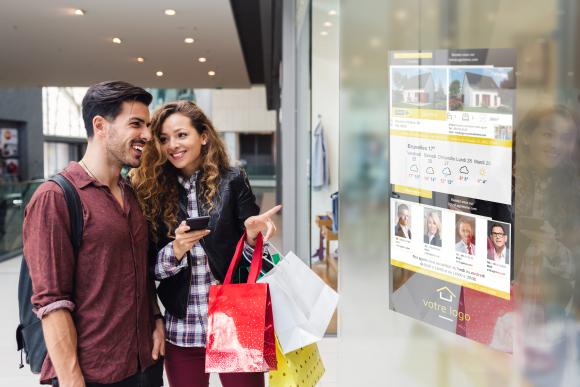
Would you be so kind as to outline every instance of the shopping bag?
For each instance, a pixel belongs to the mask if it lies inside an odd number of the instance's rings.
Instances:
[[[261,278],[259,282],[268,283],[271,296],[275,330],[283,353],[288,353],[292,351],[309,345],[322,339],[328,326],[338,302],[338,294],[323,281],[299,258],[294,253],[289,252],[273,269]]]
[[[285,355],[283,354],[277,340],[276,351],[278,364],[278,368],[274,371],[270,371],[269,376],[269,387],[314,387],[318,383],[325,372],[324,366],[318,350],[317,344],[312,344],[303,348],[293,351]]]
[[[223,285],[211,285],[209,294],[208,315],[208,328],[206,346],[206,355],[205,372],[231,373],[238,372],[262,372],[276,368],[275,340],[271,304],[268,283],[255,283],[261,268],[262,259],[263,241],[262,235],[258,234],[247,283],[233,284],[231,282],[234,271],[241,259],[245,237],[244,233],[238,244],[227,273]]]

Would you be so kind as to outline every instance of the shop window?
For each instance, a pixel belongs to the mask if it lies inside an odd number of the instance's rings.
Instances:
[[[245,168],[249,175],[254,176],[275,176],[273,147],[274,147],[272,134],[240,134],[239,140],[240,152],[240,163]]]
[[[46,179],[61,171],[72,161],[79,161],[84,152],[86,144],[82,143],[62,142],[44,142],[44,175]]]

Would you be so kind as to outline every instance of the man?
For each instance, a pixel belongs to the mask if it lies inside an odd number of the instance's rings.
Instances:
[[[457,230],[459,235],[461,239],[456,245],[456,251],[462,253],[471,255],[475,255],[474,233],[471,223],[467,218],[461,217],[458,222],[457,226]]]
[[[92,85],[82,101],[83,118],[88,138],[87,150],[80,163],[72,162],[62,173],[76,188],[83,206],[84,232],[78,257],[73,254],[67,205],[62,191],[53,181],[42,184],[35,193],[26,209],[23,227],[24,251],[33,284],[32,305],[41,322],[48,352],[41,371],[41,383],[64,387],[97,387],[111,385],[122,387],[156,387],[161,385],[161,363],[153,364],[164,352],[164,328],[153,292],[154,287],[148,276],[148,226],[130,186],[119,176],[123,166],[138,167],[144,144],[152,138],[148,106],[153,97],[143,89],[124,82],[114,81]]]
[[[400,204],[398,207],[398,222],[395,227],[395,235],[404,238],[411,239],[411,231],[409,227],[410,223],[410,215],[408,206],[405,204]]]
[[[490,238],[492,242],[493,247],[489,248],[487,253],[488,259],[493,261],[502,263],[509,264],[510,260],[509,251],[506,244],[508,240],[507,230],[505,226],[499,223],[494,223],[491,228]]]

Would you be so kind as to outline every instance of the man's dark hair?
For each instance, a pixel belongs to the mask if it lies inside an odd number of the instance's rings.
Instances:
[[[106,81],[94,85],[89,88],[84,97],[82,103],[82,113],[87,135],[90,139],[94,134],[92,121],[95,116],[99,115],[109,120],[113,120],[121,113],[123,102],[128,101],[135,101],[140,102],[148,106],[152,100],[152,95],[144,89],[122,81]]]
[[[502,229],[503,233],[507,235],[507,231],[505,226],[499,223],[493,223],[490,229],[490,236],[493,231],[494,228],[498,227]]]

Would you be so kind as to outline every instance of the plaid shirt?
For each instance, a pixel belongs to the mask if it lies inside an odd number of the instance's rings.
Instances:
[[[182,347],[205,347],[207,331],[208,301],[210,285],[219,283],[212,274],[209,265],[207,256],[201,244],[197,242],[190,251],[192,259],[192,272],[191,285],[185,319],[178,319],[166,311],[165,316],[166,339],[172,344]],[[175,257],[172,241],[159,251],[155,268],[155,278],[160,280],[174,275],[188,266],[187,256],[180,261]],[[188,202],[187,207],[188,217],[199,217],[195,183],[198,176],[197,172],[188,180],[178,175],[178,180],[187,193]],[[253,249],[245,243],[243,254],[247,260],[251,260]]]

